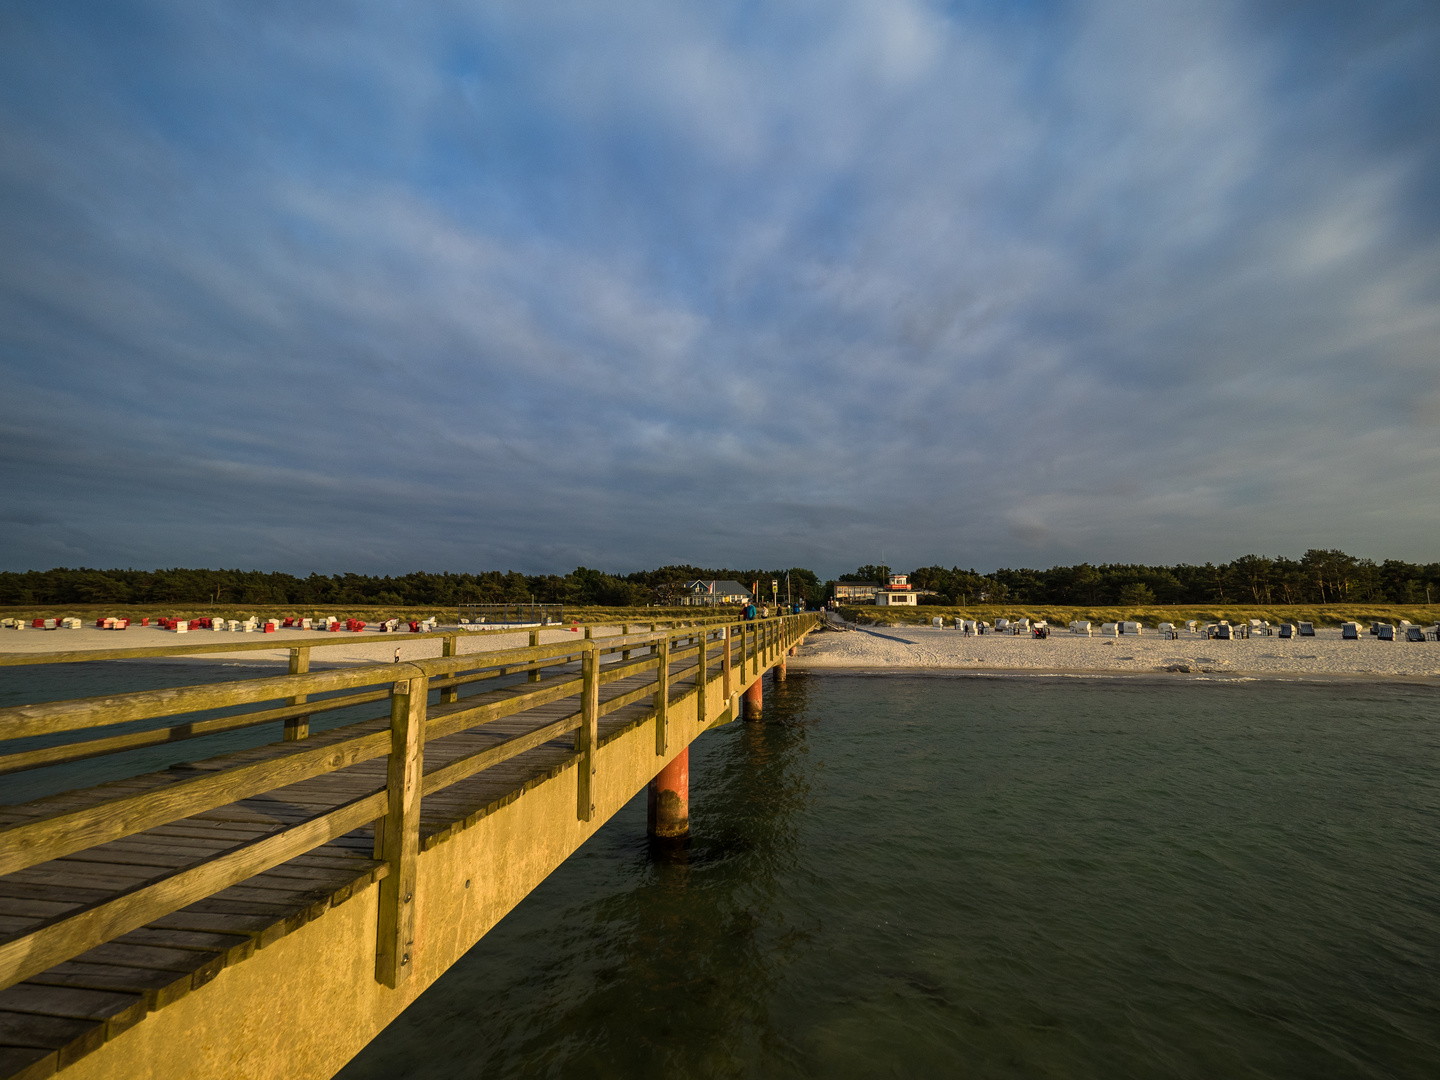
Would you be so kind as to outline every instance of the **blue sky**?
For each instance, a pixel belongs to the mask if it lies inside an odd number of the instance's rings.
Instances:
[[[728,565],[806,565],[829,575],[865,562],[977,566],[1216,560],[1334,546],[1362,555],[1434,561],[1440,532],[1440,8],[1433,3],[956,2],[323,4],[15,1],[0,9],[0,458],[6,481],[0,563],[9,570],[66,565],[217,565],[320,572]]]

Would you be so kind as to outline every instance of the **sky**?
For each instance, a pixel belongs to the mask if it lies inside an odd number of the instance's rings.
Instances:
[[[928,3],[920,0],[327,3],[10,0],[0,13],[0,568],[218,566],[323,573],[714,566],[803,565],[829,576],[868,563],[975,567],[1197,562],[1334,547],[1365,557],[1436,561],[1440,534],[1440,5],[1416,2],[1105,0]]]

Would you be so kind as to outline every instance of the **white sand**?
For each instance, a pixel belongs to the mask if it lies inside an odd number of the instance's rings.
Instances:
[[[955,630],[926,627],[863,627],[845,632],[812,633],[798,655],[788,662],[791,669],[812,671],[839,670],[882,672],[933,670],[1163,673],[1166,667],[1186,665],[1191,676],[1440,678],[1440,643],[1382,642],[1363,632],[1359,641],[1342,641],[1339,629],[1317,629],[1316,636],[1286,640],[1271,636],[1225,641],[1182,633],[1178,640],[1170,640],[1153,631],[1116,638],[1086,637],[1056,631],[1047,639],[1000,634],[964,635]],[[1170,673],[1169,677],[1186,678],[1184,673]]]
[[[964,635],[955,630],[929,627],[863,627],[849,632],[815,632],[788,665],[797,670],[895,672],[932,670],[1155,673],[1176,665],[1189,666],[1191,678],[1221,675],[1440,679],[1440,643],[1381,642],[1363,632],[1360,641],[1341,641],[1339,629],[1317,629],[1317,637],[1286,640],[1268,636],[1222,642],[1182,633],[1178,640],[1167,640],[1154,631],[1119,638],[1083,637],[1059,630],[1046,640],[1000,634]],[[193,659],[214,662],[285,663],[292,643],[319,645],[311,654],[312,667],[391,661],[398,646],[403,660],[439,657],[442,639],[413,639],[408,633],[281,631],[268,635],[193,630],[184,636],[153,627],[132,626],[126,630],[0,630],[0,654],[255,642],[263,637],[274,649],[200,654]],[[527,646],[528,629],[508,634],[462,634],[459,647],[464,654]],[[577,640],[581,635],[557,626],[541,630],[542,644]],[[619,626],[593,628],[597,637],[619,633]]]

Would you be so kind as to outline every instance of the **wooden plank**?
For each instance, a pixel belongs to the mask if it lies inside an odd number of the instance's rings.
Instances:
[[[95,1022],[102,1024],[104,1039],[112,1038],[138,1023],[149,1010],[143,996],[137,993],[108,991],[30,983],[23,983],[0,991],[0,1011],[44,1015]]]
[[[460,758],[424,776],[423,789],[425,798],[475,774],[539,747],[552,740],[580,727],[582,720],[580,714],[574,714],[520,735],[495,743],[484,749]]]
[[[47,703],[12,706],[0,709],[0,730],[5,730],[7,738],[20,738],[219,708],[283,699],[297,693],[313,694],[375,685],[396,678],[395,665],[366,665],[293,676],[288,675],[120,694]]]
[[[187,995],[193,987],[193,972],[173,969],[133,967],[120,964],[71,961],[53,967],[27,981],[35,984],[86,988],[139,994],[151,1011],[169,1004]]]
[[[483,704],[464,707],[454,713],[441,713],[437,710],[431,710],[437,715],[427,722],[426,741],[430,742],[451,734],[482,725],[546,704],[575,695],[583,689],[582,679],[563,677],[542,682],[536,689],[507,688],[493,692],[494,698]]]
[[[287,719],[294,714],[293,707],[287,707],[251,712],[120,735],[85,740],[0,756],[0,775],[151,746],[168,744]],[[352,707],[388,697],[388,691],[366,692],[312,703],[308,715]]]
[[[20,666],[150,657],[183,656],[252,651],[279,651],[291,646],[297,639],[287,638],[282,640],[221,642],[203,644],[196,642],[170,646],[153,646],[99,650],[78,650],[47,653],[0,653],[0,666]],[[316,648],[353,646],[360,640],[369,642],[377,639],[369,635],[358,639],[353,635],[316,631],[318,637],[303,639],[305,647]],[[396,634],[395,638],[410,642],[457,636],[454,631],[435,631],[423,633]],[[516,633],[513,629],[465,631],[466,639],[484,640],[489,637]]]
[[[62,1069],[97,1049],[105,1041],[104,1025],[87,1020],[0,1011],[0,1045],[50,1050],[57,1052],[57,1067]]]
[[[376,855],[387,863],[390,871],[382,883],[379,898],[375,978],[392,989],[406,981],[412,968],[410,952],[414,941],[415,909],[413,898],[418,872],[420,806],[422,801],[423,756],[426,733],[425,714],[429,678],[423,677],[396,683],[392,696],[390,750],[385,798],[387,810],[382,824],[376,826]]]
[[[301,750],[283,757],[180,780],[161,788],[30,821],[0,827],[0,876],[8,873],[234,801],[325,772],[335,771],[384,754],[390,748],[387,733],[379,732],[330,745]]]
[[[58,1051],[41,1048],[0,1046],[0,1076],[10,1080],[43,1080],[54,1075],[58,1069]]]
[[[384,793],[376,793],[305,823],[250,843],[235,851],[94,904],[83,911],[60,918],[18,938],[0,944],[0,988],[28,978],[130,930],[234,884],[378,816],[386,806]]]

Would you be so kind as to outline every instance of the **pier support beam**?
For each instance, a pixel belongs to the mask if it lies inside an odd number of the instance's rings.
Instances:
[[[648,794],[647,831],[651,839],[672,840],[684,838],[689,832],[688,806],[689,768],[689,747],[687,746],[649,782]]]
[[[757,721],[762,718],[763,710],[763,695],[762,680],[757,677],[754,681],[745,691],[743,697],[743,718],[748,721]]]

